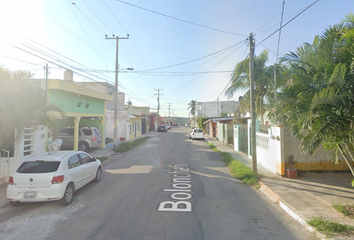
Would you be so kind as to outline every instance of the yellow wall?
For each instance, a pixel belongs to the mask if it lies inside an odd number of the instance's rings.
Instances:
[[[294,163],[295,167],[299,170],[308,171],[348,171],[350,170],[345,161],[339,161],[339,164],[336,164],[332,162],[326,161],[322,161],[324,162],[312,162]]]

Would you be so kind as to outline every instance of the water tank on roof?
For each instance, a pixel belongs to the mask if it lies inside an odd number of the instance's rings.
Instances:
[[[64,80],[69,81],[73,81],[73,72],[70,70],[66,70],[64,73]]]

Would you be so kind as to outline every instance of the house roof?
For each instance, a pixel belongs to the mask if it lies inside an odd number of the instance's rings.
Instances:
[[[76,94],[94,97],[94,98],[103,100],[108,101],[112,101],[113,97],[113,96],[108,94],[96,91],[82,86],[70,81],[60,80],[50,79],[48,82],[48,89],[59,90],[60,90]]]

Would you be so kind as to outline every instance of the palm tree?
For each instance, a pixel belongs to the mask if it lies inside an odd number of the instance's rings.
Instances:
[[[267,66],[265,65],[268,60],[268,51],[264,50],[260,55],[254,57],[254,68],[255,90],[256,112],[257,116],[260,116],[262,124],[264,123],[264,114],[265,110],[264,108],[265,104],[264,103],[270,95],[276,89],[274,85],[274,66]],[[242,90],[250,88],[249,74],[249,58],[237,63],[231,78],[231,86],[226,89],[225,94],[229,99],[233,97],[234,93],[238,90]],[[249,101],[250,89],[244,95],[241,100],[239,110],[238,108],[237,113],[244,112],[250,109],[250,101]],[[277,76],[281,76],[280,73],[282,69],[281,65],[276,65]],[[281,86],[281,80],[276,84]]]
[[[22,133],[25,127],[36,125],[45,125],[52,129],[55,128],[54,120],[52,116],[54,111],[64,116],[64,112],[62,108],[56,105],[46,103],[46,93],[40,88],[29,84],[29,79],[32,75],[28,72],[22,71],[13,72],[0,68],[0,117],[0,146],[6,149],[11,149],[15,138],[18,138]],[[18,133],[16,137],[14,135],[15,131]]]
[[[283,109],[281,113],[286,119],[287,124],[290,128],[293,135],[301,139],[301,149],[313,155],[322,144],[327,149],[332,151],[331,159],[338,162],[338,152],[342,155],[354,176],[354,169],[352,165],[354,159],[352,153],[354,150],[354,120],[353,116],[354,108],[354,75],[352,59],[354,58],[354,26],[350,27],[339,24],[326,29],[321,36],[316,36],[312,44],[306,43],[293,52],[287,55],[283,60],[287,61],[290,66],[289,73],[288,85],[281,94],[281,99],[279,99],[279,104]]]
[[[187,104],[190,106],[186,109],[190,109],[190,113],[193,115],[194,119],[194,128],[195,126],[196,120],[196,116],[195,116],[197,108],[197,101],[195,100],[191,100],[191,102]]]

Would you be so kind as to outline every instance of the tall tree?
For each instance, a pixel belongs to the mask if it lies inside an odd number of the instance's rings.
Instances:
[[[268,50],[264,50],[260,55],[254,57],[254,71],[255,87],[256,115],[261,118],[262,125],[264,122],[264,115],[265,111],[264,107],[265,105],[264,103],[270,95],[272,91],[277,88],[274,85],[274,66],[266,66],[266,62],[268,61]],[[229,99],[233,97],[237,90],[244,90],[250,88],[249,73],[249,58],[246,59],[236,64],[235,68],[231,77],[231,85],[226,89],[225,94]],[[250,90],[248,90],[241,99],[239,108],[237,111],[238,113],[246,111],[250,109],[250,104],[249,100]],[[282,69],[280,64],[276,66],[277,75],[281,77],[280,73]],[[281,80],[280,82],[276,85],[280,85]]]
[[[25,127],[36,125],[46,125],[54,129],[54,120],[52,116],[53,112],[58,112],[62,115],[64,114],[62,108],[56,105],[50,105],[46,103],[46,93],[39,87],[37,87],[30,83],[31,73],[24,71],[20,71],[12,72],[8,70],[0,68],[0,146],[6,149],[11,149],[13,145],[15,131],[19,134],[15,137],[19,137]]]
[[[354,140],[354,72],[352,68],[354,56],[354,26],[338,24],[331,27],[327,28],[321,36],[316,36],[312,44],[306,43],[299,47],[296,51],[286,55],[284,59],[289,65],[289,76],[287,86],[282,93],[278,103],[284,109],[277,114],[285,116],[286,122],[294,136],[297,136],[301,141],[301,149],[313,155],[321,145],[332,151],[331,159],[338,162],[338,154],[342,155],[348,166],[354,176],[353,160]]]
[[[196,118],[195,114],[196,116],[197,105],[197,101],[195,100],[191,100],[191,102],[187,104],[189,105],[188,109],[190,109],[190,113],[193,115],[194,119],[194,127],[196,123]]]

